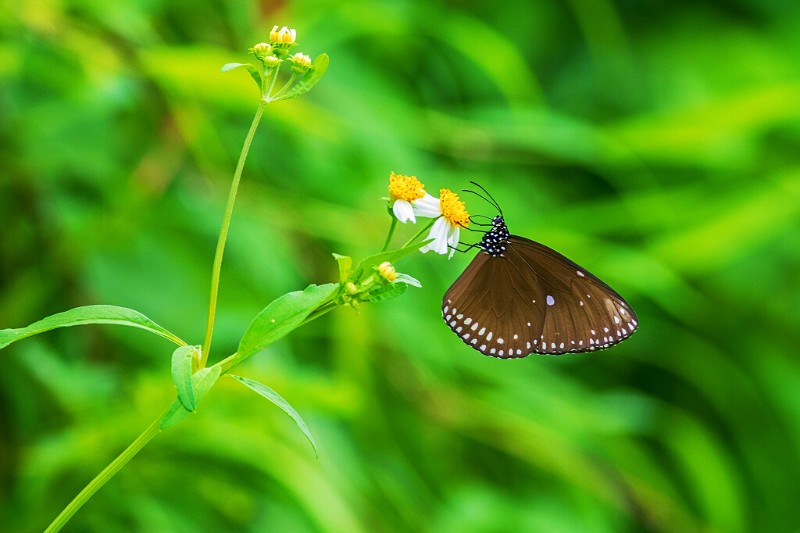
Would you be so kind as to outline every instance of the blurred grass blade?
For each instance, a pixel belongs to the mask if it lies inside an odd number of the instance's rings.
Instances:
[[[92,324],[113,324],[141,328],[182,346],[187,344],[178,337],[137,311],[127,308],[109,305],[91,305],[71,309],[64,312],[51,315],[24,328],[8,329],[0,330],[0,350],[12,343],[34,335],[58,328]]]
[[[196,371],[192,378],[192,385],[195,404],[199,403],[215,384],[221,373],[221,367],[217,365]],[[193,411],[188,410],[180,399],[176,399],[160,423],[160,429],[164,430],[176,424],[181,421]]]
[[[339,287],[338,282],[321,285],[311,285],[304,290],[291,292],[280,297],[272,302],[256,316],[248,327],[240,342],[237,352],[240,360],[252,355],[301,325],[312,312],[331,299],[334,293]]]
[[[258,394],[270,401],[292,418],[298,427],[304,434],[311,444],[317,457],[318,457],[318,449],[314,439],[308,426],[293,407],[282,397],[272,389],[261,383],[251,379],[230,374],[228,375],[240,382]]]

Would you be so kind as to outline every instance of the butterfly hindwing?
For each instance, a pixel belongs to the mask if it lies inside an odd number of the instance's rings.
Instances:
[[[638,326],[638,320],[630,305],[614,290],[587,270],[549,247],[523,237],[511,236],[507,253],[515,265],[526,265],[519,269],[521,276],[528,277],[533,273],[540,281],[539,294],[543,296],[546,316],[541,332],[538,353],[561,353],[590,351],[609,347],[629,337]]]

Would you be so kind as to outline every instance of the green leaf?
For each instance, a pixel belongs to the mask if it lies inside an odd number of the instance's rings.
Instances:
[[[338,282],[321,285],[311,285],[303,291],[295,291],[282,296],[272,302],[256,316],[248,327],[241,340],[236,352],[241,360],[259,351],[276,340],[303,324],[308,315],[325,303],[332,300],[334,294],[339,288]]]
[[[211,389],[218,379],[221,373],[221,368],[218,364],[197,371],[192,377],[192,388],[195,401],[195,405],[199,403]],[[173,403],[170,408],[161,421],[160,429],[164,430],[178,423],[188,416],[192,411],[186,408],[182,401],[179,397]]]
[[[239,63],[227,63],[220,69],[223,73],[242,67],[246,69],[259,88],[260,92],[263,88],[263,82],[261,74],[257,68],[251,64]]]
[[[254,380],[247,378],[229,374],[231,378],[235,379],[243,384],[258,394],[270,401],[290,416],[312,445],[316,456],[318,457],[318,449],[314,439],[308,426],[293,407],[282,397],[272,389]]]
[[[417,251],[429,241],[415,243],[399,249],[385,252],[366,258],[360,262],[353,272],[350,279],[357,283],[362,280],[365,274],[367,275],[371,274],[374,267],[386,261],[393,263],[401,258]]]
[[[361,301],[370,302],[378,302],[388,300],[400,296],[406,291],[407,287],[406,283],[391,283],[377,288],[369,292],[368,296]]]
[[[352,270],[353,261],[351,257],[337,254],[338,253],[332,253],[339,266],[339,270],[340,282],[346,282]]]
[[[306,93],[318,83],[326,72],[329,65],[329,58],[327,54],[323,53],[314,60],[313,66],[297,84],[284,95],[277,99],[280,100],[295,98]]]
[[[178,337],[154,322],[144,315],[132,309],[108,305],[93,305],[74,308],[64,312],[51,315],[24,328],[8,329],[0,330],[0,350],[12,343],[37,334],[52,330],[57,328],[91,324],[110,324],[128,326],[144,329],[182,346],[187,344]]]
[[[192,411],[196,410],[196,398],[195,400],[192,378],[196,362],[199,358],[199,353],[200,347],[188,345],[179,347],[173,352],[171,369],[172,371],[172,377],[177,389],[179,399],[187,410]]]

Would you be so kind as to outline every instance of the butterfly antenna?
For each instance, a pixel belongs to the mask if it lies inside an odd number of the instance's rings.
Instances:
[[[474,194],[485,201],[491,205],[499,212],[500,216],[503,216],[502,210],[499,205],[499,204],[494,198],[483,186],[478,183],[474,181],[469,182],[474,185],[480,189],[486,196],[483,195],[475,191],[467,189],[462,190],[465,192],[468,192]]]
[[[469,217],[470,223],[480,227],[491,227],[493,226],[492,222],[492,218],[485,215],[473,215]],[[485,219],[489,222],[484,223],[478,222],[474,219]],[[480,230],[474,230],[468,227],[464,229],[476,231],[482,231]]]

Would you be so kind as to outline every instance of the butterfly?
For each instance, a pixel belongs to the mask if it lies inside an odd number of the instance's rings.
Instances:
[[[510,234],[498,202],[481,186],[474,182],[489,198],[467,189],[493,205],[499,214],[481,226],[488,227],[479,243],[468,246],[481,249],[464,271],[444,294],[442,305],[443,318],[452,331],[465,343],[485,355],[500,358],[520,358],[534,353],[551,355],[599,350],[610,347],[630,337],[638,326],[638,317],[627,301],[605,283],[582,267],[549,247],[529,239]]]

